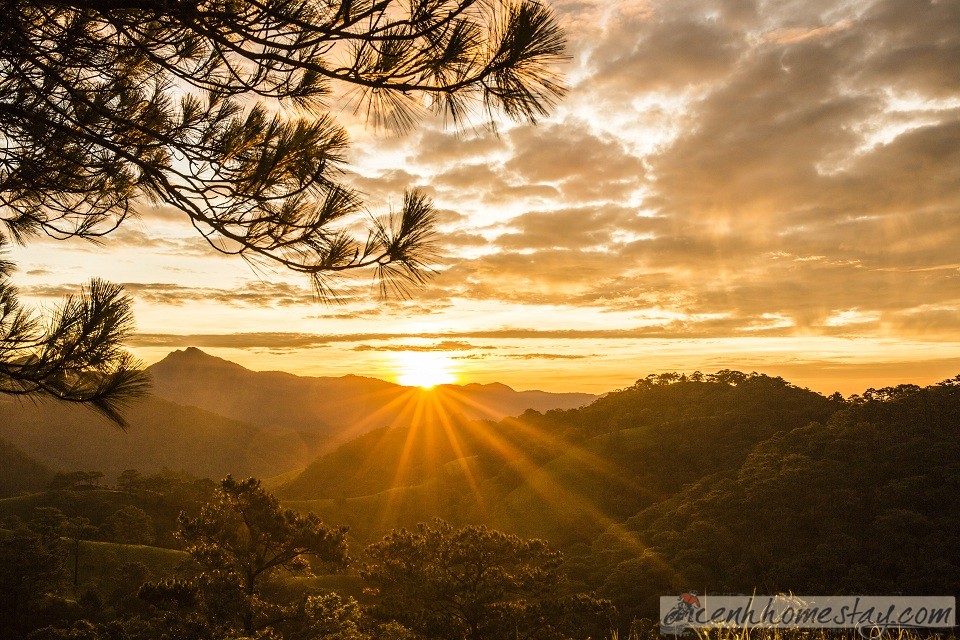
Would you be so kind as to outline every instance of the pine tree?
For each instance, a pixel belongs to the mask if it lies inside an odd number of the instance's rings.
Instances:
[[[358,194],[341,180],[348,136],[329,111],[332,102],[351,94],[373,124],[410,128],[423,111],[439,112],[458,124],[476,108],[530,121],[545,114],[564,90],[555,65],[563,59],[564,37],[549,8],[535,0],[123,0],[0,0],[5,23],[0,35],[0,217],[8,239],[23,243],[36,235],[96,239],[110,233],[147,203],[162,204],[182,214],[215,250],[306,274],[320,297],[333,296],[332,277],[356,269],[373,270],[383,291],[423,282],[431,265],[434,211],[428,198],[417,190],[405,194],[400,212],[382,219],[368,219]],[[118,406],[145,389],[136,363],[117,346],[130,327],[129,300],[115,287],[96,280],[44,325],[18,305],[7,265],[0,272],[0,392],[49,396],[90,403],[119,422]],[[362,220],[370,222],[364,232],[355,231]]]
[[[280,571],[310,573],[310,559],[337,567],[345,565],[347,557],[345,536],[346,529],[326,526],[314,513],[301,514],[281,507],[279,501],[261,487],[260,481],[252,478],[238,481],[229,476],[222,481],[211,502],[204,506],[197,518],[190,518],[181,513],[178,536],[187,543],[186,549],[203,569],[199,582],[210,587],[215,595],[229,603],[214,607],[222,613],[234,609],[240,621],[240,627],[248,636],[258,629],[258,613],[276,606],[262,598],[263,585]]]

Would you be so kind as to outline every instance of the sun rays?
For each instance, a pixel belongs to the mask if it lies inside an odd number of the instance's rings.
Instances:
[[[556,519],[557,524],[583,535],[605,533],[623,546],[639,553],[648,549],[635,533],[617,522],[592,496],[589,490],[567,481],[546,460],[560,461],[608,486],[640,495],[647,493],[634,482],[630,473],[590,449],[588,443],[573,443],[557,434],[544,431],[528,421],[510,418],[496,423],[464,417],[469,410],[482,411],[486,408],[453,387],[446,386],[428,391],[413,387],[395,400],[398,423],[408,425],[404,432],[376,447],[382,453],[382,446],[395,447],[396,465],[382,470],[388,488],[380,497],[374,518],[380,528],[411,525],[428,514],[451,518],[450,509],[455,509],[457,518],[511,528],[529,526],[533,531],[538,523],[523,518]],[[498,490],[511,476],[516,487],[505,495]],[[500,468],[497,476],[490,476],[490,468]],[[462,511],[467,503],[473,511]],[[463,504],[450,503],[459,499]]]

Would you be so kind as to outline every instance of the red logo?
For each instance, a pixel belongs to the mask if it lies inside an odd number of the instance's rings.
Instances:
[[[702,605],[698,597],[696,592],[688,592],[680,595],[680,600],[684,603],[692,607],[702,608]]]

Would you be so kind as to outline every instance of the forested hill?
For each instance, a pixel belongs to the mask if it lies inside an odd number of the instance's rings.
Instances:
[[[455,522],[480,522],[520,534],[543,536],[567,551],[567,568],[577,580],[616,602],[625,624],[635,616],[654,616],[659,595],[693,589],[703,592],[912,593],[960,594],[960,378],[922,389],[911,385],[869,391],[849,399],[822,396],[772,377],[724,371],[707,377],[651,376],[580,409],[525,413],[518,419],[490,422],[451,421],[407,429],[380,429],[319,459],[280,491],[298,508],[318,510],[328,520],[350,524],[359,539],[372,538],[388,529],[439,515]]]
[[[655,495],[662,496],[715,471],[736,467],[746,456],[753,445],[774,435],[812,422],[825,420],[842,406],[842,398],[828,399],[817,393],[793,386],[781,378],[726,370],[706,375],[695,374],[692,378],[675,374],[650,375],[631,387],[608,395],[589,406],[578,410],[549,412],[541,416],[531,412],[523,416],[524,423],[535,429],[556,434],[573,443],[581,443]]]
[[[53,401],[26,403],[0,398],[0,437],[55,471],[97,470],[112,477],[127,469],[135,468],[146,472],[155,472],[165,467],[206,477],[218,478],[227,474],[272,476],[299,467],[312,458],[317,449],[309,434],[290,430],[272,430],[226,418],[194,407],[186,407],[148,395],[127,408],[125,414],[130,426],[124,431],[84,406]],[[15,475],[13,470],[0,467],[0,483]]]
[[[410,428],[376,430],[318,459],[299,476],[278,490],[285,498],[306,501],[301,506],[320,510],[328,519],[350,523],[359,535],[376,533],[385,526],[407,525],[435,513],[456,520],[488,523],[529,535],[543,535],[561,542],[587,541],[611,520],[621,521],[710,473],[737,468],[757,443],[811,422],[827,420],[843,403],[794,386],[778,378],[727,371],[691,379],[671,375],[646,377],[632,387],[608,394],[585,408],[541,412],[531,411],[499,423],[435,418]]]
[[[825,424],[815,423],[777,434],[753,447],[739,467],[711,474],[628,520],[624,528],[619,526],[594,540],[589,580],[597,580],[627,614],[651,611],[659,594],[697,588],[718,592],[764,592],[949,594],[960,594],[960,387],[955,380],[922,389],[912,385],[869,391],[832,416]]]

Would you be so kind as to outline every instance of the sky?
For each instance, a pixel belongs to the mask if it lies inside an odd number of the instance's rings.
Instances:
[[[570,61],[563,69],[571,91],[550,116],[533,125],[501,122],[495,133],[480,122],[456,131],[429,117],[406,135],[371,130],[345,110],[339,114],[352,136],[348,181],[364,192],[371,212],[395,209],[407,188],[423,188],[440,209],[439,260],[435,277],[407,298],[380,299],[373,288],[337,306],[317,302],[306,279],[214,253],[176,210],[149,209],[98,244],[36,239],[11,251],[19,270],[13,278],[27,301],[48,308],[94,275],[124,284],[134,301],[138,328],[128,348],[149,365],[175,349],[193,346],[252,368],[318,376],[356,374],[403,381],[411,368],[432,368],[459,382],[501,382],[519,389],[602,392],[625,387],[653,372],[736,369],[764,372],[817,391],[851,393],[904,382],[928,384],[960,373],[960,3],[953,0],[776,0],[552,0],[552,4],[568,33]]]

